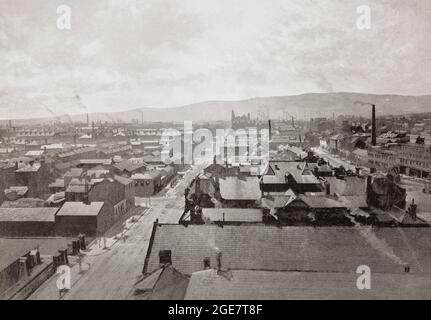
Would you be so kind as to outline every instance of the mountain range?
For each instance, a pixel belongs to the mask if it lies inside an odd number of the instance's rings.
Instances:
[[[334,115],[353,115],[369,117],[372,109],[356,101],[376,104],[377,116],[410,114],[431,112],[431,95],[416,96],[364,94],[360,93],[339,92],[337,93],[310,93],[298,95],[269,97],[260,97],[237,101],[207,101],[178,107],[162,108],[137,108],[132,110],[119,112],[105,112],[93,113],[89,115],[90,121],[127,122],[137,121],[154,122],[181,122],[185,120],[198,121],[230,121],[232,109],[237,115],[245,115],[250,113],[251,117],[267,118],[268,116],[272,119],[283,118],[309,119],[315,117],[326,117],[330,118]],[[65,115],[49,118],[27,119],[16,120],[17,123],[47,122],[55,118],[63,122],[78,121],[86,122],[86,114],[78,114],[74,115]]]

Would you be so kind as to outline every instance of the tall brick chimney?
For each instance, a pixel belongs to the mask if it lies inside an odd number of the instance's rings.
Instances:
[[[268,123],[269,137],[270,142],[272,139],[271,120],[268,120]]]
[[[371,142],[372,146],[375,146],[376,144],[376,111],[375,107],[376,107],[373,103],[372,108],[372,122],[371,135],[372,133]]]

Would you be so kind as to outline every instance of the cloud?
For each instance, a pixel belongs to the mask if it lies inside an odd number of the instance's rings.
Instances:
[[[97,39],[97,40],[92,41],[92,42],[85,45],[80,48],[80,54],[85,57],[94,56],[98,53],[102,47],[100,40]]]
[[[226,0],[149,0],[145,1],[127,0],[94,1],[77,0],[72,3],[72,30],[61,31],[56,28],[56,7],[61,1],[40,1],[31,4],[24,0],[5,0],[0,3],[0,92],[4,99],[0,100],[1,117],[8,117],[15,113],[22,114],[29,104],[35,110],[34,114],[45,114],[44,105],[49,106],[50,112],[73,113],[81,112],[72,99],[78,92],[90,111],[115,111],[144,106],[176,106],[205,100],[240,99],[256,96],[288,95],[312,91],[317,92],[348,91],[376,93],[423,94],[429,93],[431,81],[427,73],[431,66],[431,43],[427,40],[431,30],[431,3],[424,1],[379,0],[371,2],[372,29],[363,31],[356,29],[357,6],[365,4],[363,0],[294,0],[290,1]]]

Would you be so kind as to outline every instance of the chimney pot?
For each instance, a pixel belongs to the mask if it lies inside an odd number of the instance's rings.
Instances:
[[[220,251],[218,251],[216,256],[217,260],[217,269],[220,271],[222,267],[222,252]]]
[[[170,265],[172,264],[171,255],[171,250],[160,250],[159,253],[159,262],[160,266],[165,266]]]
[[[372,139],[371,143],[373,147],[374,146],[376,145],[376,106],[374,105],[372,105],[372,135]]]
[[[204,266],[204,270],[207,270],[211,268],[210,262],[210,258],[209,257],[205,257],[203,261]]]

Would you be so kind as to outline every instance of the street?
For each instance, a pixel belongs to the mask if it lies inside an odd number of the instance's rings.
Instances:
[[[71,289],[60,298],[63,299],[132,299],[133,286],[142,271],[154,221],[158,218],[160,223],[177,223],[184,210],[184,189],[195,176],[200,173],[203,165],[192,167],[177,185],[164,196],[160,197],[151,197],[151,203],[149,207],[137,207],[134,215],[124,223],[122,230],[115,226],[111,229],[116,231],[107,233],[106,242],[107,248],[103,248],[103,241],[93,243],[84,254],[80,268],[77,257],[70,257],[71,277]],[[32,300],[47,299],[60,299],[59,292],[56,283],[59,275],[53,275],[28,298]],[[137,198],[137,205],[148,198]]]

